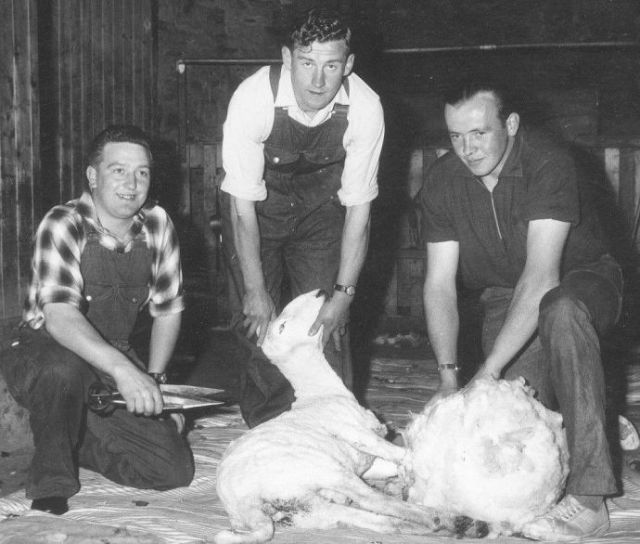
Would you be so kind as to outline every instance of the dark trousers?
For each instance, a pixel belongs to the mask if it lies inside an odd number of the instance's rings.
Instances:
[[[16,401],[29,410],[35,450],[26,487],[26,496],[31,499],[53,496],[70,497],[79,491],[78,466],[89,468],[120,484],[139,488],[166,489],[188,485],[193,478],[194,466],[190,448],[170,418],[136,416],[119,407],[108,415],[99,415],[88,410],[86,402],[90,385],[98,380],[98,375],[87,363],[57,343],[44,331],[35,331],[25,326],[20,332],[18,342],[2,352],[1,368],[10,391]]]
[[[261,255],[262,267],[268,291],[279,312],[286,303],[300,294],[316,289],[323,289],[328,295],[332,294],[340,260],[340,251],[344,211],[339,202],[331,200],[307,215],[299,218],[294,222],[290,221],[291,207],[284,201],[279,208],[272,204],[270,219],[263,218],[261,222]],[[250,428],[276,416],[289,409],[295,398],[293,388],[277,368],[267,360],[261,349],[256,346],[256,337],[247,340],[243,326],[242,302],[243,290],[242,274],[234,247],[230,221],[228,195],[223,192],[223,239],[228,241],[224,247],[230,277],[229,286],[230,306],[232,313],[231,326],[245,350],[241,371],[241,396],[239,404],[244,420]],[[325,346],[325,355],[330,365],[350,390],[353,386],[352,362],[348,332],[341,338],[341,349],[336,351],[332,338]]]
[[[579,495],[611,495],[617,492],[609,446],[606,435],[605,406],[605,387],[599,337],[614,325],[619,315],[622,299],[622,273],[616,262],[610,256],[604,256],[599,261],[568,273],[557,287],[548,292],[543,298],[540,305],[538,333],[506,368],[504,376],[507,380],[522,376],[537,391],[539,400],[547,407],[558,411],[562,414],[567,437],[570,456],[567,493]],[[513,289],[489,288],[482,294],[481,301],[484,309],[483,332],[483,351],[488,354],[502,326],[513,295]]]

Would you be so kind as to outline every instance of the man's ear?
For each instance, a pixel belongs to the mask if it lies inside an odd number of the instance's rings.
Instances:
[[[86,170],[86,176],[88,181],[89,187],[92,190],[96,188],[97,184],[97,170],[92,166],[88,166]]]
[[[509,136],[515,136],[517,133],[519,128],[520,118],[517,113],[513,112],[508,117],[506,121],[506,125]]]
[[[292,53],[288,46],[283,46],[281,50],[282,58],[284,66],[288,69],[291,70],[292,60]]]
[[[343,77],[346,77],[352,72],[355,60],[355,55],[353,54],[349,54],[346,61],[344,70]]]

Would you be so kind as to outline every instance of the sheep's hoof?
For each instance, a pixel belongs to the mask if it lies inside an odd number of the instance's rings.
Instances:
[[[486,522],[475,520],[467,516],[457,516],[454,520],[454,533],[457,538],[469,537],[470,538],[485,538],[489,533],[489,528]]]

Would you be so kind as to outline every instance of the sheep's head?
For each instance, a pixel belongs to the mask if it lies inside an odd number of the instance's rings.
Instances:
[[[322,290],[315,290],[298,296],[285,307],[277,318],[270,323],[262,348],[266,356],[275,364],[285,360],[292,360],[290,354],[303,348],[313,347],[322,352],[322,328],[313,336],[309,336],[308,332],[317,317],[320,310],[326,299],[326,295]]]

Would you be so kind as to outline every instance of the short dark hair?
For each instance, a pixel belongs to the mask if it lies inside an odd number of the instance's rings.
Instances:
[[[485,92],[493,94],[496,99],[498,111],[498,116],[503,123],[506,121],[510,114],[516,111],[512,93],[507,87],[498,80],[484,79],[466,79],[458,82],[449,88],[444,94],[444,100],[445,104],[453,106],[470,99],[479,93]]]
[[[139,127],[134,125],[111,125],[96,135],[89,146],[87,153],[87,164],[96,168],[101,161],[104,148],[108,143],[132,143],[140,145],[146,149],[150,163],[152,159],[151,144],[149,136]]]
[[[306,12],[296,22],[293,29],[286,35],[285,44],[292,52],[295,47],[306,47],[316,41],[322,43],[332,41],[344,40],[348,50],[350,49],[351,35],[351,30],[346,20],[338,11],[322,8],[315,8]]]

